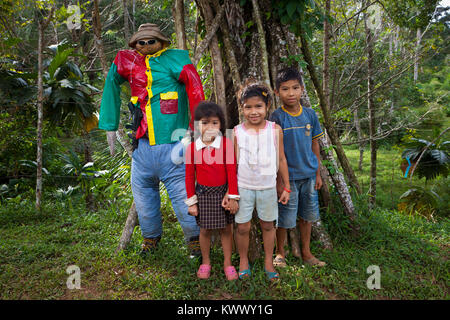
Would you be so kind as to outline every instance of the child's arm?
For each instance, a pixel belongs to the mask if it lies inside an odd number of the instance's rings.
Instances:
[[[320,146],[318,142],[318,139],[314,139],[313,141],[312,139],[312,150],[313,152],[316,156],[318,160],[318,168],[316,172],[316,180],[315,189],[318,190],[321,188],[323,183],[321,178],[320,171],[321,160],[320,159]]]
[[[234,144],[231,143],[231,141],[225,138],[224,140],[225,162],[225,166],[227,174],[228,190],[227,194],[226,194],[222,203],[223,207],[230,211],[230,213],[235,214],[238,210],[239,206],[237,200],[239,200],[239,194],[237,182],[237,170],[236,159],[234,149]]]
[[[278,133],[278,156],[279,168],[277,176],[277,186],[280,181],[278,180],[280,176],[284,187],[281,193],[279,200],[282,204],[286,204],[289,199],[290,189],[289,174],[287,162],[284,151],[283,132],[280,126],[276,123],[275,127]]]
[[[185,177],[185,183],[187,194],[187,200],[184,201],[188,206],[188,212],[190,215],[197,216],[198,212],[197,202],[198,202],[195,192],[195,167],[193,153],[193,144],[191,143],[186,150]]]

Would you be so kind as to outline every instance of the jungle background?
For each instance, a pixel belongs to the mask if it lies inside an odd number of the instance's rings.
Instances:
[[[450,124],[449,3],[429,0],[372,1],[340,0],[263,1],[249,0],[159,0],[87,1],[53,0],[43,1],[1,0],[0,8],[0,299],[440,299],[447,299],[449,283],[449,129]],[[140,25],[149,22],[156,23],[172,40],[171,47],[189,50],[191,58],[201,77],[207,99],[218,102],[225,110],[229,129],[240,122],[236,91],[249,77],[264,82],[273,88],[277,70],[289,64],[303,70],[306,91],[301,104],[315,110],[327,135],[322,141],[322,176],[326,184],[321,193],[321,222],[315,225],[311,252],[328,263],[325,268],[305,267],[297,256],[298,234],[291,232],[288,268],[280,269],[281,281],[276,284],[267,283],[257,245],[254,257],[254,274],[250,281],[227,282],[221,271],[221,247],[212,248],[213,270],[210,281],[200,281],[194,276],[200,261],[188,258],[180,228],[163,185],[161,189],[164,232],[160,247],[154,255],[144,258],[139,255],[142,239],[139,226],[131,225],[131,232],[124,246],[118,248],[122,232],[133,212],[130,173],[131,160],[127,148],[126,129],[121,128],[114,157],[109,155],[105,132],[97,129],[97,118],[106,73],[118,50],[127,49],[127,41]],[[77,265],[81,271],[81,289],[67,288],[67,267]],[[368,289],[369,266],[380,267],[380,289]],[[126,104],[130,96],[129,85],[122,85],[122,126],[130,121]],[[235,252],[232,261],[239,262]]]

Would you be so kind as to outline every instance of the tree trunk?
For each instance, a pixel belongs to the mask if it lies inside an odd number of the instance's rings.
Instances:
[[[225,83],[223,71],[223,67],[221,50],[219,48],[218,39],[216,35],[213,35],[210,42],[209,46],[211,54],[212,65],[213,67],[214,83],[216,102],[223,109],[227,119],[228,117],[226,100],[225,93]],[[210,27],[213,23],[213,12],[208,0],[198,0],[197,2],[200,6],[202,12],[206,27],[207,33],[210,33]]]
[[[325,136],[318,140],[321,147],[321,154],[323,159],[328,161],[329,165],[333,168],[331,178],[340,198],[341,202],[344,212],[349,218],[353,222],[356,218],[356,214],[352,199],[343,175],[339,170],[338,166],[336,162],[330,149],[330,144],[328,140],[328,136],[326,133]],[[352,222],[352,228],[355,234],[356,234],[358,230],[358,226]]]
[[[396,29],[394,39],[394,50],[396,53],[399,49],[399,44],[400,26],[397,26]]]
[[[198,46],[196,45],[194,49],[194,56],[192,60],[193,65],[197,65],[201,57],[208,46],[210,46],[211,41],[216,34],[217,31],[219,27],[224,14],[224,7],[219,7],[217,11],[217,13],[212,22],[209,24],[208,31],[205,37]]]
[[[133,34],[136,30],[136,20],[135,16],[136,12],[136,0],[132,0],[132,20],[133,24],[132,26]]]
[[[363,137],[362,138],[362,133],[360,124],[360,120],[358,114],[358,108],[355,108],[354,113],[354,120],[356,131],[357,131],[358,141],[361,141]],[[364,142],[360,142],[359,145],[359,156],[358,169],[361,173],[362,171],[363,158],[364,150]]]
[[[369,126],[369,138],[371,157],[370,177],[369,196],[369,209],[374,209],[376,202],[376,176],[377,144],[376,140],[374,138],[376,134],[376,120],[375,116],[376,106],[375,106],[373,93],[374,89],[374,81],[373,77],[374,71],[374,47],[375,37],[372,32],[367,25],[367,21],[368,17],[365,17],[365,26],[367,49],[367,78],[368,83],[367,88],[368,92],[367,99],[368,104]]]
[[[324,97],[331,109],[330,99],[329,82],[330,78],[329,69],[329,44],[330,40],[329,23],[325,18],[324,23],[323,50],[323,85]],[[321,165],[320,171],[323,182],[323,185],[320,192],[324,207],[332,206],[331,198],[328,187],[327,183],[328,179],[325,179],[324,176],[326,177],[327,173],[325,168]],[[325,14],[329,16],[330,10],[330,0],[326,0],[325,5]]]
[[[98,0],[94,0],[94,6],[92,14],[93,26],[95,46],[100,59],[100,61],[105,79],[106,79],[109,68],[109,67],[105,53],[102,38],[102,29],[99,11]]]
[[[391,33],[389,36],[389,57],[391,58],[393,54],[393,39],[394,35]]]
[[[174,19],[175,31],[177,42],[177,47],[178,49],[187,50],[186,35],[185,31],[184,8],[184,1],[182,0],[175,0],[174,2],[173,13]]]
[[[42,143],[43,135],[42,137],[43,123],[43,103],[44,99],[43,76],[43,49],[45,45],[45,37],[44,32],[52,18],[55,9],[56,8],[52,7],[50,12],[48,18],[44,20],[40,16],[40,12],[37,13],[38,27],[38,75],[37,84],[38,88],[37,103],[37,113],[38,117],[37,122],[37,149],[36,162],[37,166],[36,177],[36,201],[35,206],[37,210],[41,210],[42,186],[42,155],[43,151],[42,147]]]
[[[116,249],[116,253],[117,253],[125,249],[130,241],[132,237],[134,230],[134,229],[138,224],[138,219],[137,212],[135,206],[135,202],[133,201],[131,208],[130,208],[128,216],[120,238],[118,247]]]
[[[323,90],[324,98],[328,105],[331,110],[332,106],[330,104],[329,79],[330,79],[329,68],[329,44],[330,40],[329,23],[327,19],[324,19],[324,24],[323,47],[323,72],[322,70],[323,76]],[[329,16],[330,12],[330,0],[325,0],[325,15]]]
[[[420,48],[421,38],[421,31],[419,27],[416,32],[416,45],[415,52],[414,71],[414,83],[416,83],[418,79],[419,65]]]
[[[129,21],[129,13],[127,5],[127,0],[122,0],[123,8],[124,27],[124,35],[127,42],[130,38]]]
[[[261,60],[260,65],[262,69],[263,81],[269,88],[271,87],[269,71],[269,62],[265,37],[262,20],[259,7],[257,0],[252,0],[253,11],[253,15],[256,22],[257,27],[260,46],[261,54]]]
[[[220,26],[222,36],[224,44],[224,48],[223,48],[228,66],[231,72],[231,80],[233,85],[233,89],[235,97],[234,105],[237,105],[237,95],[240,87],[241,81],[241,77],[239,71],[238,63],[234,51],[234,45],[230,36],[231,34],[227,23],[221,23]],[[228,110],[228,129],[235,125],[233,123],[232,110]],[[220,12],[221,8],[218,0],[213,0],[214,8],[218,16]],[[228,100],[228,105],[230,105],[230,99],[226,99]],[[223,10],[225,13],[225,4]]]
[[[328,185],[328,183],[330,179],[327,168],[322,164],[321,163],[320,169],[320,173],[323,183],[322,187],[319,191],[320,195],[320,199],[322,200],[322,204],[321,206],[324,210],[328,210],[333,213],[335,213],[335,210],[333,202],[330,193]]]
[[[328,105],[314,67],[308,43],[303,31],[300,37],[301,41],[301,49],[306,62],[308,70],[319,100],[323,116],[325,127],[329,135],[331,141],[334,147],[340,163],[344,172],[350,183],[360,195],[362,192],[361,188],[346,156],[338,135],[335,129]]]
[[[323,225],[322,224],[321,220],[312,223],[311,236],[314,239],[318,240],[320,244],[324,249],[329,250],[333,249],[333,246],[330,238]]]
[[[37,82],[38,88],[37,111],[38,116],[37,121],[37,158],[36,162],[37,164],[36,187],[36,203],[35,205],[37,210],[41,210],[42,183],[42,138],[43,116],[43,53],[44,32],[43,23],[44,22],[40,21],[38,23],[38,78]]]
[[[361,141],[363,140],[363,136],[361,128],[361,123],[360,123],[358,107],[356,107],[354,111],[354,121],[358,139],[359,143],[359,157],[358,168],[359,172],[363,172],[363,162],[364,154],[365,142]],[[358,96],[360,96],[360,87],[358,87]]]
[[[92,153],[91,143],[90,140],[89,133],[84,130],[83,130],[81,134],[81,138],[83,143],[84,155],[84,164],[91,162],[93,162]],[[94,198],[93,194],[92,194],[89,189],[85,194],[85,199],[86,209],[91,212],[97,211],[97,207]]]

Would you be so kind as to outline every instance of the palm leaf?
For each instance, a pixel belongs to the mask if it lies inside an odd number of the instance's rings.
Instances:
[[[75,48],[69,48],[62,51],[58,51],[52,60],[51,61],[48,70],[50,77],[50,78],[54,78],[55,73],[58,68],[67,61],[68,57],[73,53],[74,49]]]

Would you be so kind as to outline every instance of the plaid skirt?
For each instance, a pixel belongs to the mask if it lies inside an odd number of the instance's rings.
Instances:
[[[225,228],[229,224],[234,223],[234,215],[231,214],[222,207],[222,202],[228,188],[227,184],[220,186],[214,187],[197,184],[196,189],[196,193],[198,200],[198,205],[199,213],[196,217],[196,221],[200,228],[207,229],[218,229]]]

